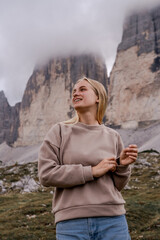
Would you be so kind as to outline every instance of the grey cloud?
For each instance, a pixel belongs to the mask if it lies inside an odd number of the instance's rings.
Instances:
[[[105,57],[108,68],[111,68],[115,57],[117,46],[121,39],[123,22],[125,15],[134,10],[146,7],[150,8],[156,4],[160,4],[160,0],[104,0],[82,0],[78,1],[74,0],[34,0],[30,1],[26,0],[0,0],[0,82],[0,90],[4,89],[9,101],[12,105],[21,100],[23,92],[25,88],[27,80],[32,73],[34,66],[39,62],[46,61],[49,57],[53,57],[59,55],[66,55],[71,53],[94,52],[101,52]]]

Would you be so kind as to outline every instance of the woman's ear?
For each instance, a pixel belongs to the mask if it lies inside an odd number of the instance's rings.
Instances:
[[[98,100],[97,98],[96,103],[99,103],[99,99]]]

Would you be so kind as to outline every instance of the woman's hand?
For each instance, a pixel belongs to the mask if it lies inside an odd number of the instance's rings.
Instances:
[[[111,170],[112,172],[116,170],[117,163],[115,158],[110,158],[108,159],[103,159],[99,164],[94,167],[92,167],[92,171],[93,177],[100,177],[104,175],[109,171]]]
[[[122,150],[121,154],[120,155],[120,165],[128,165],[136,161],[138,153],[137,145],[128,145],[130,146]]]

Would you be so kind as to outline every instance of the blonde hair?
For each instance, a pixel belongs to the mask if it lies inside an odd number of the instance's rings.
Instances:
[[[97,120],[99,124],[101,124],[103,120],[104,115],[107,107],[107,99],[108,99],[106,91],[103,85],[99,82],[95,80],[84,77],[83,78],[78,80],[75,85],[79,82],[83,80],[87,81],[92,87],[94,92],[95,92],[96,96],[98,96],[99,102],[98,101],[97,116]],[[74,124],[78,122],[79,121],[79,117],[77,112],[75,109],[75,113],[74,117],[66,121],[64,121],[64,123],[69,124]]]

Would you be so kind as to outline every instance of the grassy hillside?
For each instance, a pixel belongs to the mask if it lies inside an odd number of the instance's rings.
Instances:
[[[51,188],[47,189],[39,188],[38,191],[30,193],[24,193],[23,189],[13,187],[13,182],[19,181],[21,176],[29,174],[31,176],[37,181],[37,167],[35,163],[33,164],[20,166],[18,165],[4,168],[0,168],[0,181],[5,180],[5,186],[6,192],[0,195],[0,239],[5,240],[19,240],[26,239],[43,240],[55,239],[55,233],[54,218],[51,212],[51,204],[53,192]],[[159,192],[160,172],[159,168],[160,164],[160,155],[153,153],[141,153],[136,164],[133,166],[131,179],[129,185],[124,189],[122,193],[126,201],[127,217],[132,240],[140,239],[149,240],[158,240],[160,235],[160,196]]]

